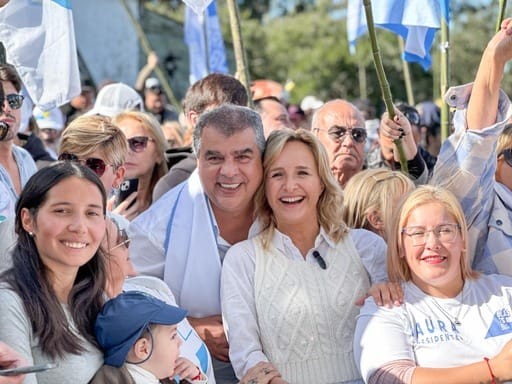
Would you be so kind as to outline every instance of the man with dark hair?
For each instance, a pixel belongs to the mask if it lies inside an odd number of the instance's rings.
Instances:
[[[294,127],[290,120],[289,115],[287,110],[277,97],[273,96],[268,96],[253,101],[255,109],[260,115],[262,119],[264,129],[265,137],[268,137],[272,131],[284,128],[294,129]]]
[[[248,96],[245,87],[236,79],[232,76],[218,73],[208,75],[190,86],[183,100],[183,110],[185,115],[187,126],[187,131],[192,132],[198,119],[201,114],[210,109],[225,104],[230,104],[246,106],[248,102]],[[159,180],[153,191],[153,201],[155,201],[172,188],[188,178],[196,166],[196,158],[186,147],[182,151],[178,152],[175,150],[168,151],[168,164],[169,160],[178,158],[178,161],[174,160],[174,164],[169,164],[170,168],[169,172]]]
[[[20,94],[22,83],[15,68],[9,64],[0,64],[0,80],[2,83],[4,95],[2,99],[3,106],[3,110],[0,114],[0,123],[7,126],[8,130],[4,137],[0,142],[0,183],[8,191],[7,196],[0,196],[0,210],[2,205],[7,205],[9,200],[13,207],[23,187],[28,180],[37,170],[35,163],[30,155],[27,151],[13,143],[20,126],[21,118],[21,108],[23,101],[23,96]],[[14,216],[14,210],[10,213]]]
[[[207,346],[212,355],[217,384],[237,382],[229,362],[228,345],[223,329],[220,302],[220,274],[224,256],[231,245],[259,233],[259,229],[254,217],[254,196],[262,180],[262,158],[265,142],[261,120],[258,113],[246,107],[226,104],[203,113],[195,125],[193,137],[194,151],[197,157],[197,168],[185,182],[170,190],[131,223],[129,229],[131,241],[130,254],[137,270],[142,273],[161,278],[169,285],[179,306],[188,310],[190,322]]]

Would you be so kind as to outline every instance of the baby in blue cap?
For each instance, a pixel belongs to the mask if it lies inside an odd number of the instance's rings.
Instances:
[[[122,293],[105,304],[96,320],[95,327],[95,332],[97,340],[104,352],[104,365],[96,374],[90,384],[111,383],[146,384],[175,382],[169,378],[175,376],[177,372],[181,373],[181,378],[191,383],[207,383],[207,378],[200,370],[189,361],[178,360],[180,348],[182,341],[177,331],[177,324],[186,317],[186,311],[177,307],[172,306],[145,293],[134,291],[130,291]]]

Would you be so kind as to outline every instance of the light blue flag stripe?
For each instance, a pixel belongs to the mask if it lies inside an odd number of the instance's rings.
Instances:
[[[431,65],[431,57],[430,53],[436,32],[440,27],[442,16],[449,22],[449,0],[380,0],[372,2],[372,9],[375,25],[389,30],[403,37],[405,41],[404,59],[410,62],[418,62],[426,71]],[[356,39],[367,32],[366,20],[362,0],[349,0],[347,18],[347,33],[351,48],[355,47]]]
[[[210,73],[228,73],[228,69],[224,45],[216,8],[216,2],[214,1],[206,8],[205,16],[199,16],[188,6],[186,10],[185,25],[185,41],[189,50],[190,72],[190,83],[193,83]]]
[[[63,7],[71,10],[71,0],[52,0],[53,2],[62,6]]]

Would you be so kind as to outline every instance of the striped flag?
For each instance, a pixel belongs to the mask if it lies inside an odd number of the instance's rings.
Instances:
[[[418,62],[426,71],[431,65],[431,57],[430,53],[436,32],[441,26],[442,16],[449,23],[449,0],[373,0],[372,9],[375,25],[389,30],[401,36],[405,41],[404,60],[411,62]],[[367,32],[366,18],[362,0],[349,0],[347,15],[347,36],[352,50],[355,46],[356,39]]]
[[[15,0],[0,8],[0,41],[4,44],[7,55],[7,62],[15,66],[27,90],[29,97],[43,110],[49,110],[65,103],[80,93],[80,80],[70,0]]]
[[[185,24],[185,41],[189,50],[190,72],[190,82],[191,84],[211,73],[228,73],[228,69],[224,45],[217,13],[216,2],[212,1],[203,13],[198,13],[190,6],[186,7]],[[189,0],[187,4],[193,2]]]

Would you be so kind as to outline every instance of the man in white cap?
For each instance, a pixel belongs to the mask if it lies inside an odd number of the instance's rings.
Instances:
[[[100,115],[109,117],[113,117],[126,110],[135,110],[144,112],[143,100],[139,94],[131,87],[123,83],[113,83],[105,86],[99,91],[92,109],[85,114],[88,115]]]
[[[57,159],[58,147],[59,146],[61,133],[65,125],[63,113],[58,107],[48,111],[43,111],[36,106],[33,111],[33,115],[39,128],[39,135],[45,146],[45,148],[49,155],[55,160]]]
[[[144,99],[146,110],[152,114],[162,125],[167,121],[178,121],[178,115],[172,106],[168,104],[167,100],[160,81],[154,77],[149,77],[144,84]]]

